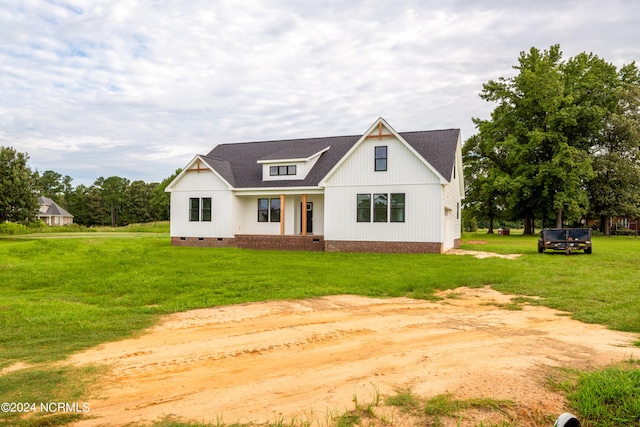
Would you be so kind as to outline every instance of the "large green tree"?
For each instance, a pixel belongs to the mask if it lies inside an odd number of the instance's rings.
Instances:
[[[127,179],[116,176],[112,176],[107,178],[100,177],[94,182],[94,186],[98,188],[102,199],[106,206],[110,220],[111,226],[115,227],[122,224],[119,223],[119,217],[122,211],[126,188],[129,186],[129,180]]]
[[[143,223],[152,221],[156,219],[153,211],[151,207],[151,202],[154,189],[159,184],[155,183],[148,184],[140,180],[131,182],[124,191],[123,198],[123,208],[121,225],[126,225],[132,223]]]
[[[640,74],[634,63],[622,68],[620,73],[621,85],[615,92],[615,105],[613,113],[608,116],[597,141],[592,147],[593,164],[595,175],[587,184],[591,205],[591,212],[600,218],[600,229],[606,236],[610,234],[610,219],[615,216],[640,217],[640,85]]]
[[[0,147],[0,222],[10,221],[15,222],[27,222],[35,220],[39,206],[36,195],[33,189],[33,173],[27,165],[28,154],[17,152],[13,147]]]
[[[506,211],[516,218],[525,219],[525,234],[533,234],[534,217],[548,223],[551,218],[559,228],[566,221],[576,221],[586,214],[589,207],[589,195],[585,184],[594,178],[592,148],[598,144],[603,129],[618,104],[616,93],[620,85],[620,78],[615,67],[594,55],[584,53],[563,62],[559,46],[555,45],[544,51],[534,48],[520,54],[515,76],[491,81],[482,86],[481,98],[497,104],[489,120],[473,119],[479,131],[478,139],[473,140],[475,154],[489,162],[485,179],[491,182],[492,189],[501,195]]]
[[[494,234],[494,221],[500,218],[503,213],[504,204],[502,195],[496,185],[497,176],[501,173],[498,168],[494,168],[492,162],[483,153],[481,147],[481,135],[477,134],[465,141],[462,154],[463,158],[466,201],[464,211],[478,220],[482,220],[488,222],[488,234]]]
[[[151,207],[154,213],[155,218],[160,221],[165,221],[170,219],[170,194],[165,191],[166,187],[181,173],[182,169],[178,169],[172,174],[164,179],[154,188],[151,201]]]
[[[87,226],[94,225],[89,220],[90,214],[88,206],[88,195],[89,187],[81,184],[69,190],[65,193],[65,200],[67,204],[67,210],[74,215],[74,223]]]
[[[36,170],[34,182],[36,192],[41,196],[49,197],[62,207],[68,208],[67,202],[65,199],[65,195],[71,191],[72,185],[71,186],[72,178],[69,176],[62,176],[61,174],[51,170],[47,170],[41,173]]]

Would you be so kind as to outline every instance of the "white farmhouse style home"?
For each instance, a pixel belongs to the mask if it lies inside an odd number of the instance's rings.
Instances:
[[[196,155],[166,189],[171,195],[171,240],[173,245],[207,246],[334,251],[440,253],[459,245],[461,233],[460,208],[464,193],[460,131],[455,129],[398,133],[381,117],[363,135],[229,144],[220,144],[206,155]]]

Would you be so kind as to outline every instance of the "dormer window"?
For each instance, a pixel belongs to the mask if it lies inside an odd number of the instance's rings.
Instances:
[[[312,169],[323,153],[330,149],[330,147],[326,147],[318,151],[312,150],[304,150],[300,147],[292,146],[286,148],[270,154],[258,160],[257,163],[262,165],[262,181],[285,181],[304,180]],[[304,156],[294,156],[293,153],[298,154],[304,154]]]
[[[375,171],[387,171],[387,146],[375,146]]]
[[[297,174],[297,170],[296,165],[284,165],[282,166],[270,166],[270,176],[285,176],[289,175],[289,176]]]

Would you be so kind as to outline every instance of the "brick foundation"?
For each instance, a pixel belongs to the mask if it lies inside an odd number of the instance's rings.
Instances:
[[[328,252],[364,252],[387,253],[442,253],[442,244],[434,242],[382,242],[378,241],[374,242],[370,241],[325,241],[325,250]]]
[[[171,244],[174,246],[181,246],[204,247],[231,247],[235,246],[235,239],[231,238],[209,238],[187,237],[171,237]]]
[[[310,235],[306,236],[297,235],[293,236],[267,235],[237,235],[233,238],[209,238],[187,237],[171,237],[171,245],[176,246],[209,247],[235,247],[247,249],[276,250],[315,251],[341,252],[403,253],[443,253],[442,244],[435,242],[407,242],[353,241],[325,241],[323,236]],[[459,247],[461,240],[457,238],[454,242],[454,247]]]
[[[325,251],[325,244],[323,236],[315,235],[302,236],[300,235],[291,236],[269,235],[235,235],[235,246],[240,248],[251,249],[286,250],[309,251]]]

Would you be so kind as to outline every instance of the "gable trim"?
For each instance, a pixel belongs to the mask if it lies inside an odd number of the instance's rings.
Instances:
[[[196,166],[195,168],[185,169],[185,172],[196,172],[198,173],[202,171],[211,170],[211,168],[209,167],[202,168],[201,166],[203,162],[201,160],[198,156],[196,159]]]
[[[201,155],[196,155],[178,175],[171,182],[165,189],[165,192],[171,192],[174,188],[177,183],[188,173],[195,172],[197,173],[209,171],[213,173],[216,176],[227,186],[229,190],[233,190],[233,186],[216,171],[205,161],[202,159]]]
[[[447,184],[449,181],[421,155],[403,138],[380,116],[374,123],[358,140],[351,148],[320,181],[319,185],[324,187],[326,186],[326,182],[341,166],[362,143],[368,139],[377,139],[382,140],[383,138],[394,137],[398,140],[432,172],[436,175],[442,185]],[[389,134],[382,133],[383,127],[387,128],[391,133]],[[378,134],[371,134],[378,128]]]

